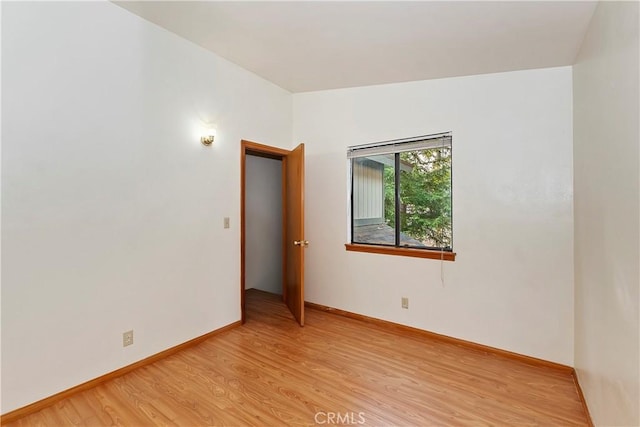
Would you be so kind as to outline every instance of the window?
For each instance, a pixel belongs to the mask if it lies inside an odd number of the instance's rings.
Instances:
[[[452,252],[452,136],[447,133],[359,146],[349,147],[348,154],[351,164],[351,246],[350,250],[372,251],[359,245],[429,251],[437,251],[440,258],[443,252]],[[354,244],[360,249],[353,249]],[[448,260],[454,259],[449,255]]]

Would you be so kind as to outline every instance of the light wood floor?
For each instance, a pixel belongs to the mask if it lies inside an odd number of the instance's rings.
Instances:
[[[567,374],[444,342],[411,335],[316,310],[307,310],[305,328],[300,328],[277,297],[256,291],[247,294],[247,321],[245,325],[223,333],[203,343],[72,397],[15,422],[11,426],[117,425],[136,426],[159,425],[199,426],[214,425],[257,425],[266,426],[332,424],[328,421],[356,425],[364,420],[366,425],[423,426],[477,425],[550,426],[587,425],[587,420],[571,377]]]

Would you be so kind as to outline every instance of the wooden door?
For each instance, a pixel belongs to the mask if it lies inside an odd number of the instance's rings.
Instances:
[[[285,301],[300,326],[304,326],[304,252],[308,243],[305,239],[304,232],[304,144],[301,144],[284,157],[285,175],[285,210],[286,226],[285,237],[286,267],[284,272],[285,282]]]

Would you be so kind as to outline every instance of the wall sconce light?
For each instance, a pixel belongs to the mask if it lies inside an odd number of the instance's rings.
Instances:
[[[201,137],[201,143],[206,146],[210,146],[214,141],[215,133],[216,135],[216,130],[213,128],[208,128]]]

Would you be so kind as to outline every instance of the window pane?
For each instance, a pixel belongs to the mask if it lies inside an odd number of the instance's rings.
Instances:
[[[437,148],[399,153],[401,162],[400,170],[400,246],[443,248],[450,249],[452,244],[451,195],[451,148]]]
[[[395,245],[395,225],[394,207],[395,191],[394,168],[394,154],[355,158],[352,161],[353,185],[353,199],[352,210],[353,218],[352,241],[356,243],[363,243],[389,245]]]

